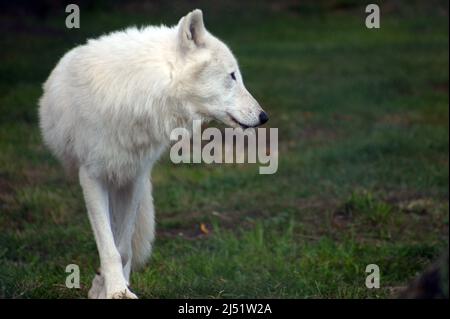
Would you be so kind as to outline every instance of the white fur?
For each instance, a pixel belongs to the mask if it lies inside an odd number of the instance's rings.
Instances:
[[[90,220],[94,233],[100,257],[101,273],[94,278],[89,298],[137,298],[128,288],[130,271],[143,265],[150,254],[154,233],[154,213],[149,174],[153,165],[169,144],[170,131],[178,127],[190,127],[193,119],[215,119],[232,126],[258,126],[261,108],[244,87],[237,63],[230,50],[219,40],[207,32],[203,24],[202,11],[195,10],[186,16],[174,27],[147,27],[142,29],[132,28],[100,37],[75,48],[63,56],[44,85],[44,93],[40,101],[40,125],[45,142],[69,172],[78,172]],[[236,81],[230,76],[233,71]]]

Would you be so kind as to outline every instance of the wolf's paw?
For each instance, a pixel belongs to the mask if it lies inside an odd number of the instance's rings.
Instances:
[[[138,297],[127,288],[124,288],[124,289],[112,292],[113,293],[108,293],[106,297],[108,299],[138,299]]]
[[[92,286],[89,291],[88,294],[88,298],[91,299],[97,299],[104,298],[104,280],[102,276],[100,275],[95,275],[95,276],[92,282]]]

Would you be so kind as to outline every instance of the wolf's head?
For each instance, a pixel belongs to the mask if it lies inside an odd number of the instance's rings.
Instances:
[[[268,121],[268,117],[258,103],[246,89],[236,60],[229,48],[222,42],[207,31],[204,25],[202,11],[197,9],[191,12],[181,19],[178,24],[177,44],[178,64],[182,66],[177,75],[179,82],[179,91],[188,103],[190,109],[196,116],[207,119],[215,119],[233,127],[255,127],[263,124]]]

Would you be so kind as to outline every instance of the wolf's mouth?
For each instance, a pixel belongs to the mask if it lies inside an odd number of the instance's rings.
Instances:
[[[251,126],[244,124],[239,121],[234,117],[231,114],[227,113],[227,114],[233,122],[234,122],[240,126],[244,129],[246,129],[252,127],[257,127],[255,126]]]

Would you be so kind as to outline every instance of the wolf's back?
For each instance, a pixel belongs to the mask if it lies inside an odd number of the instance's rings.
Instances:
[[[64,55],[57,64],[46,81],[43,86],[43,94],[39,101],[39,123],[43,139],[45,143],[56,157],[61,161],[65,168],[71,170],[76,163],[75,155],[73,151],[73,137],[75,121],[73,114],[73,102],[74,98],[70,82],[71,64],[73,57],[76,53],[77,47]]]

